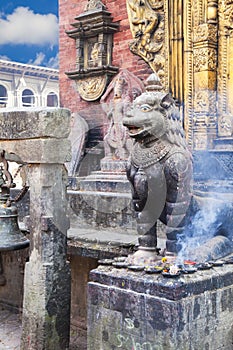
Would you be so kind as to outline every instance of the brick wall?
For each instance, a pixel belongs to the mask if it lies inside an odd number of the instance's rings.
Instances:
[[[75,81],[68,78],[65,73],[66,71],[70,71],[74,68],[76,59],[75,44],[75,40],[68,37],[65,31],[72,29],[71,23],[75,23],[75,17],[84,12],[87,0],[59,0],[60,18],[60,99],[62,107],[69,108],[72,112],[79,111],[84,111],[80,113],[86,118],[88,123],[96,122],[96,116],[91,114],[95,108],[96,105],[99,105],[99,101],[91,102],[86,102],[82,100],[77,91]],[[117,67],[127,69],[132,72],[140,78],[145,79],[151,72],[149,66],[139,57],[131,53],[128,46],[132,38],[128,20],[125,0],[103,0],[103,2],[107,7],[113,18],[113,22],[119,21],[120,25],[119,31],[114,36],[113,59],[112,64]],[[98,118],[103,118],[102,113],[99,109]],[[87,108],[91,108],[90,112],[88,116]]]

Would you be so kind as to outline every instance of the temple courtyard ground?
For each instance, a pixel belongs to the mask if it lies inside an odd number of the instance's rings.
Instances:
[[[13,312],[1,306],[0,307],[0,350],[20,350],[21,323],[21,314]],[[74,329],[71,329],[70,350],[84,350],[86,347],[85,343],[85,339],[81,339],[77,337],[75,333],[76,333]]]

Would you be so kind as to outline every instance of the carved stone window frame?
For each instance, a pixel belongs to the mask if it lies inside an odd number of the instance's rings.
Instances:
[[[83,99],[87,101],[94,101],[101,97],[111,76],[115,75],[118,71],[118,67],[112,65],[113,34],[118,31],[119,23],[112,22],[112,18],[110,12],[108,12],[103,4],[99,5],[100,2],[96,3],[94,7],[88,6],[86,11],[75,18],[76,22],[72,23],[73,29],[66,32],[69,37],[75,40],[76,44],[76,56],[75,69],[66,73],[70,79],[76,80],[78,92]]]

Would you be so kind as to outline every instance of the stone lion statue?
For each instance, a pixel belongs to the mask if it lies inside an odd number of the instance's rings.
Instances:
[[[167,253],[176,254],[179,250],[179,243],[184,233],[184,229],[186,224],[187,213],[192,197],[192,159],[185,140],[184,133],[181,123],[179,111],[170,95],[160,91],[159,81],[152,81],[158,78],[153,74],[147,90],[134,100],[132,107],[127,112],[123,120],[123,124],[128,128],[129,134],[135,141],[127,171],[127,175],[129,180],[132,185],[133,199],[133,203],[137,219],[137,230],[139,234],[139,248],[133,257],[133,263],[150,263],[156,260],[157,240],[156,228],[158,219],[162,221],[166,226],[166,249]],[[154,83],[154,92],[151,87]]]

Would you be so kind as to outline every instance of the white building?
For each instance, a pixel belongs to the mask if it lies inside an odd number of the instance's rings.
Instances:
[[[59,71],[56,69],[19,63],[10,61],[0,60],[0,107],[8,107],[12,108],[17,107],[55,107],[59,106]]]

